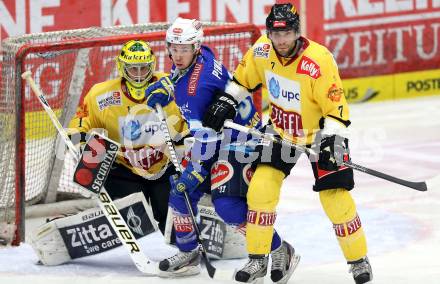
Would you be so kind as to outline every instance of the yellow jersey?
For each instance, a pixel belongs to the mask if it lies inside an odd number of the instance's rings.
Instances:
[[[76,132],[86,133],[94,129],[103,129],[109,138],[121,144],[121,149],[116,162],[128,168],[134,173],[147,178],[151,178],[165,169],[168,164],[168,156],[165,140],[160,121],[154,110],[147,107],[145,100],[137,101],[129,96],[123,78],[118,78],[94,85],[84,98],[83,103],[79,106],[75,116],[70,122],[69,131],[72,135]],[[183,135],[188,132],[188,128],[176,104],[173,100],[169,105],[163,108],[166,115],[170,132],[172,139],[178,135]],[[154,73],[153,82],[167,74],[162,73]]]
[[[234,73],[234,79],[249,90],[255,90],[261,86],[264,92],[268,92],[270,121],[277,132],[284,138],[298,144],[311,144],[317,131],[322,128],[323,120],[329,118],[339,122],[344,128],[349,125],[349,112],[337,66],[332,54],[324,46],[302,37],[300,39],[302,46],[296,55],[291,58],[280,57],[275,51],[267,36],[263,34],[247,52]]]

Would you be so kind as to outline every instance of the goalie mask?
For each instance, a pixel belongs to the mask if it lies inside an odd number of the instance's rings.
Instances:
[[[125,79],[126,79],[126,83],[129,94],[136,100],[140,100],[144,99],[146,89],[155,69],[156,59],[151,48],[150,48],[149,44],[141,40],[131,40],[123,45],[120,53],[116,58],[119,75]]]
[[[197,20],[193,19],[185,19],[178,17],[173,23],[167,30],[166,35],[166,39],[168,51],[173,60],[172,56],[173,52],[169,49],[171,45],[186,45],[181,48],[178,46],[173,49],[183,49],[187,53],[191,52],[193,61],[195,56],[199,53],[202,44],[203,38],[203,31],[201,22]]]

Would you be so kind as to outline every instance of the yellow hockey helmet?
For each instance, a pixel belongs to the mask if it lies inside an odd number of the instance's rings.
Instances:
[[[116,59],[119,75],[126,79],[126,83],[129,94],[136,100],[140,100],[144,98],[146,89],[155,69],[156,62],[156,58],[149,44],[141,40],[131,40],[124,44],[119,54]]]

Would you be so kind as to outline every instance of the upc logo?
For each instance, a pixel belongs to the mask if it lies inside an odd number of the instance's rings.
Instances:
[[[141,135],[141,126],[139,121],[137,120],[130,120],[125,124],[123,125],[122,132],[124,137],[132,141],[137,140]]]
[[[165,126],[161,124],[156,124],[150,123],[152,124],[146,124],[144,127],[144,132],[153,136],[158,132],[163,132]]]
[[[280,84],[274,77],[270,79],[269,84],[269,91],[272,96],[272,97],[276,99],[280,97],[281,93],[281,97],[285,98],[290,102],[291,100],[295,100],[299,101],[300,99],[300,94],[291,91],[285,90],[280,87]]]
[[[280,87],[279,83],[275,78],[271,78],[269,82],[269,91],[272,96],[276,99],[279,97],[280,91]]]

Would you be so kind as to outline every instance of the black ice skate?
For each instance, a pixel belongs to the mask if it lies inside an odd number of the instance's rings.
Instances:
[[[366,257],[356,261],[348,262],[350,266],[349,272],[353,273],[353,277],[355,281],[356,284],[358,284],[369,283],[373,278],[372,269],[368,259],[368,257]]]
[[[263,279],[267,272],[268,261],[268,257],[264,255],[249,255],[249,259],[245,266],[241,270],[237,271],[235,276],[235,280],[239,282],[252,283],[263,283]]]
[[[201,258],[200,253],[198,249],[188,252],[179,252],[175,255],[166,259],[162,260],[159,264],[159,276],[168,278],[188,276],[195,275],[200,273],[200,262]]]
[[[285,284],[290,278],[297,266],[300,260],[300,256],[295,254],[295,250],[291,245],[284,241],[283,241],[280,247],[275,250],[271,253],[272,262],[271,269],[271,278],[274,283]]]

